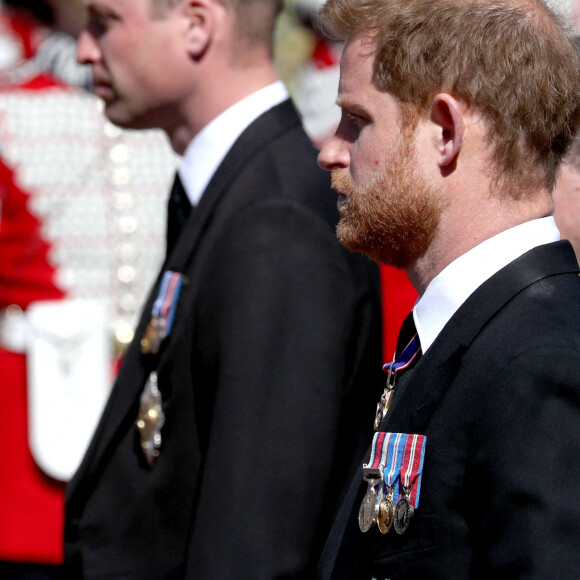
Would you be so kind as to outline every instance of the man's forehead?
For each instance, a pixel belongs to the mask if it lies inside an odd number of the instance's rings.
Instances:
[[[340,67],[340,85],[348,84],[352,79],[356,79],[357,83],[364,79],[367,83],[372,81],[374,64],[374,50],[370,49],[368,42],[365,38],[358,36],[346,40],[341,56]]]
[[[81,0],[86,9],[99,10],[121,8],[126,7],[130,5],[134,5],[148,3],[152,1],[150,0]],[[157,2],[159,0],[152,0]]]
[[[82,0],[82,3],[86,9],[90,10],[92,9],[96,9],[103,8],[107,6],[107,0]]]
[[[363,30],[354,33],[345,39],[342,57],[346,54],[362,60],[374,60],[377,46],[377,39],[375,35]]]
[[[365,101],[374,99],[377,94],[383,92],[378,90],[373,81],[373,69],[374,55],[366,49],[363,48],[359,42],[355,42],[345,44],[341,60],[341,64],[337,103],[340,107],[351,109],[364,106]]]

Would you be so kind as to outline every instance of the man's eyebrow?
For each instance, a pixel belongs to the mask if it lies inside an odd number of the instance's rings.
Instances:
[[[98,0],[86,0],[84,3],[85,8],[88,12],[97,13],[104,12],[104,13],[108,12],[112,12],[112,8],[107,6],[103,6]]]
[[[336,100],[336,104],[340,109],[345,110],[353,114],[365,116],[369,114],[363,105],[345,96],[339,95]]]

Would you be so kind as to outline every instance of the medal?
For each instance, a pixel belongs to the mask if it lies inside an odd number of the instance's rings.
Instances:
[[[363,478],[368,484],[368,489],[359,511],[359,526],[362,532],[367,532],[376,522],[381,533],[388,533],[393,524],[394,510],[394,504],[393,499],[396,488],[402,454],[402,434],[380,432],[375,434],[371,450],[371,462],[363,466]]]
[[[377,409],[374,426],[374,430],[378,431],[383,420],[387,413],[391,403],[394,396],[394,389],[389,383],[389,379],[387,379],[387,385],[382,396],[380,400],[377,404]]]
[[[407,494],[402,498],[400,499],[394,511],[394,528],[397,534],[402,535],[407,531],[411,520],[414,514],[414,509],[409,502],[407,498]]]
[[[394,527],[396,532],[400,535],[404,534],[408,529],[413,515],[419,504],[419,500],[426,441],[425,435],[410,434],[405,436],[403,458],[400,470],[400,477],[403,493],[397,504],[395,511]]]
[[[148,465],[152,467],[160,454],[160,449],[162,441],[161,430],[165,422],[165,416],[162,407],[162,399],[161,394],[158,388],[158,380],[156,371],[153,371],[148,378],[140,398],[140,405],[137,419],[135,423],[140,435],[140,445]]]
[[[377,494],[373,486],[370,484],[368,490],[364,497],[359,510],[359,526],[362,532],[367,533],[376,522],[376,516]]]
[[[378,510],[378,528],[381,533],[386,534],[390,531],[393,525],[395,514],[395,507],[393,503],[393,489],[391,488],[388,492],[386,497],[381,500]]]
[[[395,386],[397,374],[411,365],[421,350],[419,336],[416,334],[407,345],[401,354],[397,357],[393,357],[393,361],[384,365],[383,369],[387,374],[386,386],[383,394],[378,404],[373,427],[377,432],[390,407],[395,391]]]
[[[404,442],[404,436],[399,433],[386,433],[387,445],[387,453],[385,462],[386,466],[384,471],[382,489],[382,499],[379,505],[378,525],[380,533],[387,534],[391,529],[393,524],[395,504],[394,496],[396,491],[398,496],[398,482],[400,467],[402,459]]]
[[[181,290],[184,280],[183,274],[171,271],[164,272],[157,297],[153,305],[151,319],[147,327],[141,340],[141,350],[144,355],[152,354],[154,355],[158,353],[162,342],[171,333]]]
[[[158,318],[153,317],[149,323],[141,340],[141,349],[143,354],[156,354],[158,353],[161,341],[161,331]]]
[[[363,475],[363,480],[367,482],[368,486],[368,490],[364,497],[359,510],[359,526],[362,532],[367,533],[377,521],[379,497],[376,490],[383,482],[384,463],[388,447],[388,437],[385,444],[386,433],[376,433],[374,437],[371,452],[371,459],[368,464],[364,464],[362,469]]]
[[[369,463],[362,466],[363,480],[367,482],[368,488],[359,510],[359,526],[362,532],[368,532],[376,523],[381,534],[387,534],[393,527],[400,536],[407,531],[415,511],[418,507],[426,442],[425,435],[379,432],[374,434]]]

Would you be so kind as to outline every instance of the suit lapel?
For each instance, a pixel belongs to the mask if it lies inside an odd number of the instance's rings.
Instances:
[[[196,251],[204,230],[223,196],[228,190],[234,180],[255,155],[268,148],[273,141],[293,127],[300,126],[300,119],[291,101],[287,100],[267,112],[260,117],[245,130],[228,153],[208,185],[197,207],[188,220],[174,250],[167,260],[166,268],[171,270],[182,271],[192,259]]]
[[[580,271],[572,249],[568,242],[562,241],[537,247],[522,256],[495,274],[474,292],[459,309],[444,328],[427,353],[417,364],[408,377],[404,377],[389,413],[380,430],[397,432],[424,433],[434,411],[453,379],[461,363],[462,356],[483,329],[506,304],[527,287],[549,276]]]
[[[160,271],[171,270],[184,273],[188,265],[193,259],[203,233],[220,202],[235,178],[257,153],[265,149],[278,137],[295,126],[300,126],[300,119],[291,101],[287,100],[266,112],[249,126],[238,139],[214,175],[195,210],[188,219],[172,252]],[[123,426],[137,416],[138,397],[153,367],[149,368],[140,351],[140,340],[150,319],[152,306],[156,296],[161,278],[160,274],[145,305],[142,317],[100,422],[82,463],[67,489],[68,498],[74,497],[84,482],[95,479],[94,475],[99,472],[102,460],[107,457],[108,450],[116,445],[117,433],[124,433]]]
[[[580,271],[572,248],[568,242],[562,241],[537,247],[528,252],[495,274],[471,295],[450,320],[428,351],[408,374],[402,378],[397,388],[397,393],[387,416],[381,426],[380,431],[424,434],[435,410],[457,372],[463,355],[482,330],[504,305],[530,285],[550,276]],[[320,570],[322,579],[345,578],[356,577],[356,543],[361,544],[363,534],[358,531],[357,514],[365,487],[357,474],[338,516],[322,557]],[[342,544],[348,546],[346,556],[340,552]]]

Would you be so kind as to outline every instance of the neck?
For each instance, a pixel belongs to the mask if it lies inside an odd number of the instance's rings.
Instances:
[[[506,230],[531,220],[551,215],[553,211],[553,201],[548,191],[542,191],[524,201],[501,199],[494,197],[486,199],[486,203],[481,202],[470,212],[462,205],[454,212],[445,210],[433,240],[426,253],[417,260],[407,271],[408,278],[421,296],[432,280],[446,267],[456,259],[484,241]]]
[[[277,81],[279,77],[272,62],[268,61],[242,68],[213,69],[200,72],[200,82],[194,86],[179,115],[180,122],[174,126],[165,129],[173,148],[181,156],[191,141],[203,128],[227,109],[261,89]]]

